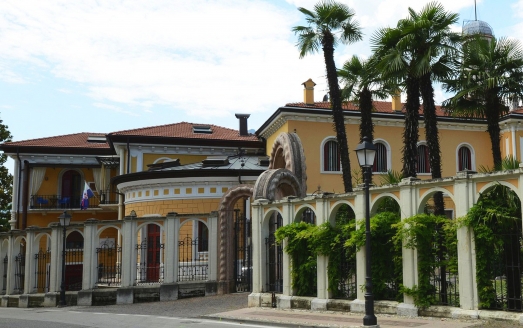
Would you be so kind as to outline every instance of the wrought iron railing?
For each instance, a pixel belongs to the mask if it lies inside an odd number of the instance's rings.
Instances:
[[[98,191],[99,204],[102,205],[118,204],[119,202],[119,197],[121,193],[118,192],[113,190],[102,190]]]
[[[8,255],[6,254],[3,260],[3,267],[2,286],[2,294],[5,294],[7,285],[7,277],[8,259]]]
[[[66,259],[65,276],[65,289],[68,291],[78,291],[82,289],[83,265],[83,248],[75,248],[71,249],[67,248],[65,254]]]
[[[25,254],[21,253],[19,253],[15,258],[15,282],[14,289],[15,293],[21,294],[24,292],[25,272]]]
[[[199,252],[198,244],[205,241],[199,241],[199,238],[192,239],[188,234],[187,237],[179,241],[178,245],[179,247],[179,258],[178,281],[199,281],[208,279],[208,252]],[[207,249],[207,245],[203,245],[203,249]]]
[[[149,240],[145,239],[141,243],[136,245],[138,259],[136,285],[145,284],[150,284],[161,283],[163,280],[163,263],[164,243],[159,243],[153,244],[154,240],[152,239]]]
[[[100,247],[96,249],[97,259],[97,286],[119,286],[121,282],[121,254],[122,248],[119,246],[111,242],[107,243],[103,243]]]
[[[44,293],[49,292],[50,276],[50,264],[51,254],[50,250],[45,250],[40,249],[40,251],[35,254],[35,284],[34,288],[35,292],[40,293]]]
[[[30,200],[30,209],[68,209],[81,208],[82,199],[82,195],[80,194],[73,196],[49,195],[31,195]],[[88,204],[87,208],[98,208],[100,203],[97,195],[88,199]]]

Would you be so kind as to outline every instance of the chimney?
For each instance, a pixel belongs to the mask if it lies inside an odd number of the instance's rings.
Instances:
[[[309,78],[308,80],[301,84],[304,85],[304,103],[307,105],[314,105],[314,87],[316,84]]]
[[[402,110],[401,95],[401,91],[398,89],[395,93],[394,97],[393,95],[392,98],[392,110],[396,112],[401,112]]]
[[[239,132],[240,136],[247,136],[249,135],[248,130],[247,120],[250,116],[250,114],[235,114],[236,118],[240,119],[239,120]]]

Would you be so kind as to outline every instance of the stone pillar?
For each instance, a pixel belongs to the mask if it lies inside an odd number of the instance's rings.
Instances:
[[[13,294],[15,286],[15,258],[19,251],[19,247],[15,247],[15,241],[16,235],[14,235],[15,230],[11,230],[9,235],[8,242],[8,255],[7,274],[6,291],[5,295],[9,295]]]
[[[351,312],[365,313],[365,290],[361,290],[363,289],[358,286],[365,286],[366,268],[366,261],[365,246],[358,248],[356,255],[356,276],[357,296],[355,300],[351,302]],[[354,207],[355,216],[357,224],[355,229],[359,229],[360,226],[358,222],[360,220],[365,219],[365,196],[364,189],[356,191],[356,195],[354,199],[355,204]]]
[[[89,290],[95,288],[96,283],[98,278],[96,269],[97,265],[97,256],[96,249],[98,246],[96,235],[97,235],[97,227],[98,220],[94,219],[87,219],[84,224],[84,241],[83,260],[84,264],[83,267],[82,290]]]
[[[410,177],[404,179],[399,183],[400,189],[400,198],[401,220],[411,217],[419,213],[417,206],[419,202],[418,191],[413,184],[420,179]],[[405,287],[411,288],[418,284],[417,251],[413,249],[402,247],[403,280],[403,283]],[[399,305],[397,311],[398,314],[408,316],[418,316],[418,309],[414,305],[414,300],[412,296],[404,295],[404,302]]]
[[[178,230],[176,227],[176,221],[179,226],[179,219],[177,220],[177,212],[169,212],[166,217],[164,224],[165,233],[164,250],[164,267],[163,276],[164,282],[160,286],[160,301],[178,300],[178,284],[176,284],[178,267]]]
[[[291,267],[291,256],[284,250],[282,256],[283,274],[283,295],[286,295],[290,296],[295,294],[292,288]],[[291,201],[294,197],[289,197],[283,205],[282,212],[283,212],[282,217],[282,226],[286,226],[294,222],[294,217],[295,213],[294,209],[294,205]],[[287,240],[284,240],[282,245],[283,249],[285,249],[287,245]],[[288,306],[290,309],[290,301]],[[284,305],[283,308],[287,308]],[[263,244],[263,237],[262,242]]]
[[[38,245],[34,243],[35,236],[35,232],[34,227],[29,227],[25,230],[26,232],[26,252],[25,256],[24,289],[23,294],[29,294],[33,292],[35,285],[35,271],[36,263],[35,255],[38,251]]]
[[[457,232],[458,246],[458,267],[459,285],[460,307],[465,310],[478,310],[478,295],[476,277],[476,265],[474,235],[472,229],[464,226],[459,228]],[[454,185],[455,214],[456,218],[465,216],[470,208],[475,202],[475,190],[473,181],[471,179],[468,171],[458,172]]]
[[[49,293],[60,291],[62,272],[61,266],[62,258],[62,242],[62,228],[58,223],[54,223],[50,225],[52,229],[51,234],[51,250],[50,273],[50,280]]]
[[[252,292],[248,298],[248,307],[257,307],[261,306],[261,295],[265,281],[266,269],[262,264],[266,255],[263,237],[264,230],[262,225],[264,216],[263,205],[264,203],[268,203],[268,200],[262,199],[253,201],[252,206],[252,269]]]
[[[219,232],[218,229],[218,211],[212,211],[209,216],[207,221],[209,232],[209,245],[208,250],[209,254],[208,259],[208,270],[209,268],[208,276],[208,280],[213,281],[218,281],[218,248],[219,246],[217,241]]]
[[[312,301],[311,307],[315,310],[327,310],[327,302],[326,302],[329,297],[328,284],[328,257],[320,254],[317,258],[317,298]],[[318,198],[316,201],[316,225],[318,226],[328,221],[328,212],[329,208],[328,203],[325,199]]]
[[[126,216],[124,220],[122,231],[123,242],[122,247],[121,280],[121,287],[128,287],[133,286],[136,279],[137,258],[136,249],[137,240],[136,221],[135,217]]]

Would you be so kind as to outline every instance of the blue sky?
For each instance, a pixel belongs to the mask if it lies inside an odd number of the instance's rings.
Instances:
[[[0,3],[0,115],[17,141],[80,132],[108,132],[180,122],[210,123],[232,128],[239,126],[233,113],[250,113],[249,129],[256,129],[280,106],[290,102],[302,101],[302,83],[311,77],[317,83],[316,100],[326,92],[322,54],[299,58],[291,28],[304,23],[297,7],[312,8],[316,0],[218,0],[214,1],[198,0],[45,1],[5,0]],[[415,0],[349,0],[344,2],[354,9],[365,34],[363,41],[336,49],[336,62],[339,67],[354,54],[367,57],[370,53],[369,38],[377,28],[395,25],[398,19],[406,17],[409,5],[418,11],[426,2]],[[523,1],[485,0],[477,3],[478,19],[486,21],[493,27],[496,35],[523,39],[523,26],[518,26],[523,16]],[[463,19],[474,19],[474,0],[442,0],[445,9],[460,13],[459,31]],[[440,102],[444,97],[438,89],[436,94]]]

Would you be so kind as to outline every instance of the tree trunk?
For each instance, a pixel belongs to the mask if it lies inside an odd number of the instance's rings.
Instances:
[[[489,136],[491,141],[491,146],[493,158],[494,166],[495,170],[501,170],[501,165],[502,161],[500,145],[500,129],[499,125],[500,107],[500,102],[496,93],[498,90],[488,90],[486,96],[485,111],[485,115],[487,120],[487,124]]]
[[[329,31],[325,31],[323,37],[322,44],[327,76],[334,124],[334,129],[336,133],[337,142],[341,160],[342,170],[342,174],[345,192],[352,192],[352,180],[348,146],[342,106],[341,93],[339,87],[336,67],[334,60],[334,49],[333,45],[334,39],[333,35]]]
[[[416,177],[417,147],[419,136],[418,131],[419,109],[420,105],[419,94],[419,83],[418,79],[410,76],[408,76],[405,82],[406,86],[407,97],[405,107],[405,124],[403,136],[403,156],[402,160],[403,164],[402,173],[404,178],[411,177]]]
[[[368,137],[370,141],[374,140],[373,135],[372,109],[373,107],[372,98],[372,94],[366,85],[359,94],[359,107],[361,115],[360,130],[360,142],[362,142],[364,136]]]
[[[434,93],[430,73],[423,75],[420,79],[420,89],[423,102],[423,112],[425,127],[425,136],[429,153],[429,159],[432,177],[434,179],[439,179],[442,177],[441,168],[441,154],[439,142],[439,137],[437,123],[436,110],[434,100]],[[433,197],[434,205],[434,215],[445,215],[443,195],[441,192],[436,192]]]

